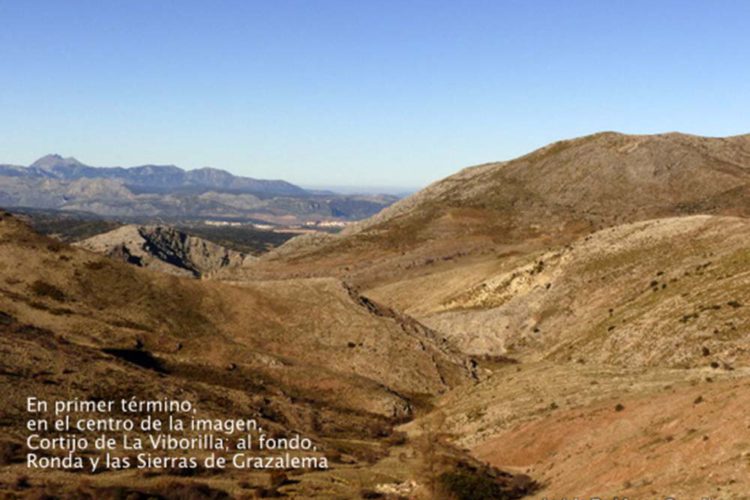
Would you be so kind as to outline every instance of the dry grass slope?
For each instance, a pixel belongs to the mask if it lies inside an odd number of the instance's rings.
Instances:
[[[361,297],[355,290],[331,278],[236,285],[180,278],[142,270],[38,235],[7,214],[0,215],[0,358],[3,393],[1,496],[25,496],[44,493],[65,497],[126,495],[136,481],[142,494],[162,494],[171,499],[182,488],[207,488],[206,494],[250,495],[267,485],[266,473],[197,474],[201,479],[137,472],[96,474],[83,483],[77,473],[28,473],[23,463],[23,427],[27,395],[52,398],[185,398],[198,402],[205,417],[259,417],[262,426],[278,435],[300,431],[317,440],[334,465],[330,471],[303,473],[281,488],[287,494],[308,497],[355,497],[363,486],[406,481],[420,465],[418,456],[411,466],[379,464],[395,445],[408,452],[410,446],[393,437],[393,426],[424,410],[434,396],[472,378],[470,367],[433,332],[413,320]],[[470,460],[458,453],[454,460]]]

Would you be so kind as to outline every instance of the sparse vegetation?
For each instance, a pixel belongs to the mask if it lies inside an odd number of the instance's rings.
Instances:
[[[103,491],[87,486],[84,497],[160,495],[170,477],[183,485],[173,492],[188,498],[220,498],[224,495],[382,497],[376,485],[385,479],[402,485],[412,478],[434,498],[517,498],[533,489],[531,479],[486,468],[469,458],[474,455],[493,463],[535,463],[532,474],[554,490],[556,480],[590,474],[594,487],[615,491],[607,476],[632,479],[633,447],[660,474],[626,483],[634,496],[705,479],[694,471],[716,470],[719,478],[736,472],[736,459],[692,452],[699,436],[746,431],[731,404],[747,402],[742,386],[748,358],[743,336],[748,329],[746,273],[750,259],[745,245],[750,227],[741,217],[684,217],[632,223],[652,217],[700,212],[711,185],[710,149],[693,158],[694,147],[671,146],[685,157],[679,168],[697,161],[700,194],[669,193],[659,210],[638,204],[641,164],[659,153],[649,148],[637,163],[619,151],[614,178],[603,152],[625,147],[655,148],[648,140],[604,135],[553,147],[516,163],[484,168],[480,183],[471,173],[405,211],[358,232],[255,263],[242,284],[206,283],[156,275],[21,232],[2,234],[4,294],[0,322],[8,361],[3,373],[11,382],[23,376],[33,390],[107,399],[117,394],[178,395],[201,401],[212,416],[256,415],[273,436],[299,430],[317,438],[335,472],[272,477],[259,489],[263,473],[237,480],[227,475],[205,478],[212,485],[199,492],[203,470],[144,477],[144,487]],[[554,180],[532,176],[541,161],[554,178],[586,170],[614,191],[605,203],[585,204],[586,196],[561,199]],[[739,197],[709,210],[747,214],[747,201]],[[617,464],[580,458],[581,442],[594,457],[617,453]],[[633,200],[615,207],[623,171]],[[10,389],[6,409],[23,408],[18,390]],[[687,464],[679,472],[662,466],[676,455]],[[0,448],[0,460],[16,461],[15,452]],[[54,359],[54,370],[39,370],[36,366]],[[580,163],[591,150],[602,156]],[[335,278],[343,276],[354,285],[345,287]],[[597,190],[578,182],[585,195]],[[395,424],[419,419],[394,432]],[[28,489],[40,489],[35,475]],[[705,376],[706,364],[718,370]],[[481,354],[468,358],[460,350]]]
[[[481,475],[471,473],[467,471],[456,471],[442,473],[439,478],[444,497],[451,498],[458,500],[510,500],[514,497],[504,491],[499,484],[491,478]]]
[[[48,298],[60,302],[66,301],[66,296],[64,292],[57,287],[42,280],[36,280],[31,285],[32,292],[38,297]]]

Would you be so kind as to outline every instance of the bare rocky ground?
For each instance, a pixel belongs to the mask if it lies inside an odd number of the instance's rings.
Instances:
[[[239,267],[254,257],[228,249],[209,241],[185,233],[168,226],[148,226],[126,225],[110,231],[90,237],[75,243],[76,246],[113,257],[138,266],[180,276],[208,277],[222,269]]]

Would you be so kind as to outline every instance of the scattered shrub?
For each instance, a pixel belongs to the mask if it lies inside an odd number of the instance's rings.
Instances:
[[[407,434],[402,431],[394,431],[391,435],[387,437],[385,441],[387,445],[392,446],[399,446],[403,445],[408,441]]]
[[[2,441],[0,444],[0,466],[6,466],[15,463],[19,463],[24,461],[24,457],[23,446],[18,443],[7,441]]]
[[[90,270],[101,270],[105,268],[107,264],[105,261],[101,260],[97,260],[95,261],[90,261],[85,263],[84,266],[85,267]]]
[[[16,322],[15,318],[11,315],[2,311],[0,311],[0,325],[10,325]]]
[[[683,316],[680,320],[680,322],[685,323],[686,323],[692,319],[696,319],[700,316],[699,315],[698,313],[691,313]]]
[[[505,499],[509,497],[503,492],[498,484],[490,478],[462,471],[455,472],[447,472],[440,475],[439,480],[440,485],[447,494],[459,500]]]
[[[63,291],[53,285],[50,284],[41,280],[36,280],[31,286],[31,291],[37,296],[42,297],[46,297],[59,302],[62,302],[66,300],[66,297]]]
[[[274,469],[269,472],[268,482],[270,489],[275,489],[280,487],[288,483],[288,476],[283,470]]]
[[[54,253],[60,252],[61,250],[65,248],[65,246],[62,242],[55,240],[53,240],[48,243],[47,248],[50,251]]]
[[[25,489],[30,487],[29,477],[23,475],[16,477],[15,483],[14,485],[16,489]]]

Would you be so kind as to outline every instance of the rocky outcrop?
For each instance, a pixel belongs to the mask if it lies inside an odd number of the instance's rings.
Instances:
[[[145,226],[127,225],[112,231],[89,238],[76,244],[83,248],[110,256],[138,266],[172,274],[202,278],[209,277],[218,270],[240,266],[248,259],[252,257],[167,226]]]

